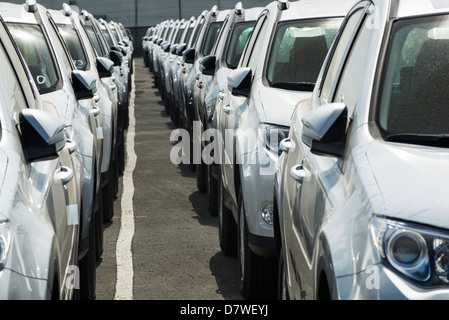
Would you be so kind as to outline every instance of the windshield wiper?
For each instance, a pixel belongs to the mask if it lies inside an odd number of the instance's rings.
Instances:
[[[402,133],[397,134],[391,134],[386,137],[387,141],[395,142],[399,142],[413,144],[429,146],[449,148],[449,134],[422,134]]]
[[[272,87],[298,91],[306,91],[310,92],[314,91],[315,83],[307,82],[276,82],[271,84]]]

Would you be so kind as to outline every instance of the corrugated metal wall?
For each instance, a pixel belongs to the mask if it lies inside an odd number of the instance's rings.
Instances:
[[[114,20],[122,23],[126,28],[146,27],[155,25],[164,20],[182,18],[188,19],[192,16],[198,16],[203,10],[207,10],[216,5],[221,9],[228,9],[234,7],[238,0],[75,0],[71,0],[77,3],[80,9],[84,9],[97,16],[103,15],[109,20]],[[59,9],[64,2],[69,3],[70,0],[63,1],[61,0],[37,0],[37,2],[48,8],[55,9]],[[251,7],[264,6],[273,1],[267,0],[241,0],[244,7]],[[25,0],[12,0],[4,2],[20,3],[24,3]]]
[[[101,17],[108,21],[113,20],[117,22],[121,22],[125,27],[131,30],[134,40],[135,52],[135,56],[141,56],[143,52],[141,46],[141,40],[148,28],[168,19],[188,19],[193,16],[197,17],[203,10],[208,10],[215,5],[220,9],[230,9],[235,7],[235,5],[239,0],[37,0],[38,3],[50,9],[61,9],[63,3],[76,4],[81,10],[85,9],[97,17]],[[244,8],[259,7],[264,7],[273,0],[241,0]],[[4,2],[23,4],[26,0],[10,0]]]

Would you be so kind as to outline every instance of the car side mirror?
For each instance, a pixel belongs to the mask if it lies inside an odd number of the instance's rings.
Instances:
[[[233,70],[229,73],[228,78],[228,88],[232,95],[249,97],[251,87],[252,79],[252,72],[250,68],[241,68]]]
[[[113,71],[114,63],[112,60],[102,57],[98,57],[96,61],[97,70],[100,78],[107,78],[112,76],[113,75]]]
[[[169,50],[171,54],[176,54],[176,51],[178,44],[174,44],[172,45],[171,45]]]
[[[179,45],[176,48],[176,52],[175,54],[179,56],[182,56],[183,52],[186,50],[187,44],[184,43]]]
[[[199,64],[199,70],[205,75],[213,76],[215,73],[216,61],[216,57],[212,55],[210,55],[201,59],[201,61]]]
[[[192,64],[194,63],[195,59],[195,57],[196,53],[194,48],[191,48],[184,51],[183,55],[183,59],[185,63]]]
[[[164,43],[166,44],[162,45],[162,50],[165,52],[169,52],[170,48],[170,44],[168,43]]]
[[[19,125],[21,133],[21,139],[25,157],[28,162],[32,162],[50,160],[57,158],[59,153],[64,147],[66,142],[64,130],[65,126],[63,122],[46,111],[35,109],[24,109],[19,116]]]
[[[111,50],[109,53],[109,58],[114,64],[114,66],[121,66],[123,61],[123,56],[121,52],[115,50]]]
[[[93,98],[97,90],[96,84],[96,80],[92,75],[80,70],[74,70],[72,73],[72,84],[75,94],[76,99],[79,100],[88,99]]]
[[[346,140],[346,133],[348,122],[348,110],[344,103],[332,103],[327,105],[321,106],[304,115],[301,121],[303,125],[302,132],[302,141],[311,148],[311,152],[317,155],[328,156],[340,158],[344,156]]]

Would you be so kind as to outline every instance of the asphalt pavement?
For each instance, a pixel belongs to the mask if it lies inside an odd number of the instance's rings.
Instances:
[[[166,113],[159,92],[154,86],[154,79],[148,68],[144,67],[142,58],[134,58],[133,89],[130,110],[131,117],[127,137],[131,143],[127,143],[128,156],[136,154],[135,165],[130,165],[129,158],[127,170],[121,179],[119,197],[114,204],[114,216],[111,223],[105,224],[104,237],[104,251],[102,259],[97,268],[97,300],[131,299],[136,300],[240,300],[237,259],[225,256],[220,249],[218,241],[218,220],[209,213],[206,195],[197,191],[195,175],[187,165],[173,165],[170,160],[170,152],[175,143],[170,141],[170,135],[175,128]]]

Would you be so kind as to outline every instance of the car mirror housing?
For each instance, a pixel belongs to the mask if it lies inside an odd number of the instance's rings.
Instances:
[[[248,97],[250,93],[251,86],[252,80],[252,72],[250,68],[240,68],[238,69],[232,70],[228,76],[228,88],[230,92],[234,95],[239,96],[243,96]]]
[[[109,53],[109,59],[114,62],[114,66],[121,66],[121,65],[123,61],[123,54],[122,56],[121,52],[115,50],[111,50]]]
[[[210,55],[201,59],[199,66],[200,71],[205,75],[213,76],[215,72],[216,62],[216,57],[212,55]]]
[[[189,64],[193,64],[195,60],[195,54],[196,56],[195,49],[193,48],[191,48],[184,51],[183,56],[184,62]]]
[[[98,57],[96,63],[98,73],[100,78],[105,78],[110,77],[113,75],[113,71],[114,63],[112,60],[102,57]]]
[[[64,123],[58,118],[45,111],[36,109],[25,109],[20,113],[19,120],[19,125],[21,133],[21,139],[25,157],[28,162],[32,162],[50,160],[54,159],[58,157],[58,152],[64,148],[65,144]]]
[[[181,56],[182,56],[185,50],[186,50],[187,44],[184,43],[179,45],[176,48],[176,55]]]
[[[311,148],[311,152],[317,155],[336,157],[339,158],[344,156],[346,136],[346,131],[348,123],[348,110],[344,103],[331,103],[317,108],[306,114],[301,120],[303,125],[302,132],[302,141]]]
[[[72,73],[72,83],[75,94],[77,100],[89,99],[93,97],[96,91],[96,79],[85,72],[78,70],[74,70]]]

